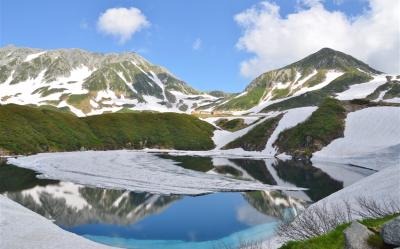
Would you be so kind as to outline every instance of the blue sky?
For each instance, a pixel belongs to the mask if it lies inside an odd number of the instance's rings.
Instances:
[[[90,51],[105,52],[135,51],[154,63],[164,66],[176,75],[198,89],[205,90],[219,89],[231,92],[239,92],[251,81],[252,77],[261,71],[269,69],[269,64],[258,64],[258,71],[249,76],[241,70],[241,63],[256,55],[261,58],[263,53],[250,47],[239,49],[236,45],[246,30],[252,28],[240,26],[234,18],[237,14],[258,5],[261,1],[251,0],[137,0],[128,1],[114,0],[71,0],[65,1],[43,0],[28,1],[16,0],[1,0],[1,46],[12,44],[19,46],[42,48],[46,49],[65,48],[82,48]],[[150,23],[149,26],[133,34],[131,38],[124,43],[119,42],[117,38],[100,32],[97,26],[99,15],[112,7],[138,8]],[[359,15],[368,7],[368,2],[364,0],[339,0],[322,2],[325,11],[332,13],[336,10],[340,11],[349,18]],[[283,20],[289,14],[299,12],[299,0],[283,0],[274,2],[280,8],[279,12]],[[286,60],[272,66],[283,66]],[[307,8],[312,8],[313,3],[308,3]],[[297,58],[304,55],[300,54],[292,58]],[[193,47],[198,39],[197,46]]]

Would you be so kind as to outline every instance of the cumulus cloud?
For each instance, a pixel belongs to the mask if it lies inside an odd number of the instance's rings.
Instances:
[[[202,44],[202,40],[199,38],[198,38],[193,42],[192,46],[193,50],[199,50],[201,48]]]
[[[377,69],[391,73],[398,73],[400,69],[400,60],[399,56],[400,46],[400,14],[400,0],[369,0],[369,7],[359,16],[351,17],[346,16],[343,12],[327,10],[320,0],[304,0],[299,2],[302,7],[285,17],[280,16],[280,7],[274,3],[266,1],[252,7],[236,15],[235,20],[243,30],[243,34],[237,43],[237,47],[255,55],[241,63],[241,74],[248,77],[254,77],[268,70],[278,68],[300,59],[324,47],[328,47],[342,51],[366,62]]]
[[[124,43],[130,39],[134,34],[144,28],[148,27],[150,24],[145,15],[137,8],[132,7],[130,8],[112,8],[108,9],[100,15],[97,23],[99,31],[112,36],[117,37],[120,43]]]

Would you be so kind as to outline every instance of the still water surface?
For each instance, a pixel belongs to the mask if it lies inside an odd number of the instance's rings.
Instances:
[[[214,174],[222,174],[237,178],[260,181],[266,184],[305,187],[307,191],[294,192],[274,191],[260,191],[240,193],[218,193],[196,197],[172,195],[166,196],[89,187],[68,182],[38,179],[34,171],[5,164],[0,165],[0,193],[30,209],[52,220],[64,229],[101,243],[129,248],[214,248],[238,245],[243,242],[264,240],[272,236],[276,227],[283,219],[291,219],[309,205],[374,172],[373,171],[342,165],[325,164],[313,165],[309,162],[295,161],[236,159],[159,155],[160,157],[176,161],[181,167]]]

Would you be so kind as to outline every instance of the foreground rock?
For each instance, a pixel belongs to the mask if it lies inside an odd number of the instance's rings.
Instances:
[[[1,195],[0,196],[0,248],[15,249],[68,249],[72,248],[91,249],[105,249],[112,248],[107,246],[96,243],[62,229],[47,219],[34,212],[33,212]]]
[[[370,235],[373,235],[373,232],[369,231],[368,228],[361,224],[355,221],[356,222],[352,222],[350,226],[344,231],[345,239],[345,249],[373,249],[372,247],[368,245],[367,240]]]
[[[382,238],[386,244],[398,246],[400,246],[400,217],[398,217],[384,224],[382,228],[381,234]]]

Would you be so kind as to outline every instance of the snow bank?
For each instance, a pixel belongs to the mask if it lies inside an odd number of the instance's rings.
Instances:
[[[214,133],[213,140],[216,145],[215,151],[220,149],[225,145],[234,140],[246,134],[247,133],[257,125],[263,122],[267,119],[279,115],[280,112],[271,112],[270,114],[265,116],[264,118],[253,124],[245,128],[235,132],[232,132],[224,130],[216,130]]]
[[[339,191],[334,193],[312,205],[310,207],[326,205],[327,207],[331,207],[344,205],[343,201],[347,201],[351,205],[353,209],[358,210],[360,209],[357,202],[357,198],[362,197],[368,200],[374,200],[382,204],[385,200],[397,202],[400,206],[400,165],[396,166],[391,166],[380,171],[357,182]]]
[[[161,158],[150,153],[133,151],[88,151],[86,152],[44,153],[31,156],[8,159],[9,163],[25,168],[29,168],[42,173],[44,178],[55,179],[86,185],[112,189],[122,189],[139,192],[147,192],[155,194],[178,194],[197,195],[215,192],[230,191],[270,190],[302,190],[302,188],[290,187],[285,187],[266,185],[258,182],[239,180],[220,175],[208,174],[202,172],[192,171],[176,165],[174,161]]]
[[[65,231],[45,218],[34,212],[16,203],[1,195],[0,196],[0,248],[36,249],[51,249],[55,248],[60,249],[67,249],[74,248],[91,249],[112,248],[110,247],[93,242],[75,234]]]
[[[326,79],[321,83],[315,86],[311,87],[304,87],[299,90],[292,95],[288,97],[281,98],[273,100],[269,99],[269,98],[263,101],[256,106],[244,112],[256,113],[260,112],[265,108],[270,105],[284,101],[303,94],[307,92],[309,92],[317,90],[322,88],[328,85],[334,80],[344,74],[342,73],[344,72],[340,72],[332,70],[328,71],[326,75]],[[293,85],[297,87],[297,84]]]
[[[353,164],[378,170],[391,165],[400,165],[400,107],[373,107],[354,112],[347,114],[344,137],[334,140],[330,144],[314,154],[312,160],[313,162],[322,161],[328,161],[337,162],[345,164]]]
[[[276,152],[276,150],[273,146],[274,143],[278,137],[280,133],[284,130],[295,126],[300,123],[305,121],[317,108],[318,107],[301,107],[303,108],[299,108],[291,109],[283,116],[278,125],[267,142],[266,146],[262,153],[271,156],[275,156]]]
[[[337,94],[336,98],[340,100],[347,100],[363,98],[367,97],[368,95],[372,93],[380,86],[386,83],[387,82],[386,77],[386,75],[379,75],[375,77],[374,78],[374,79],[366,83],[353,85],[347,90],[343,92]]]

